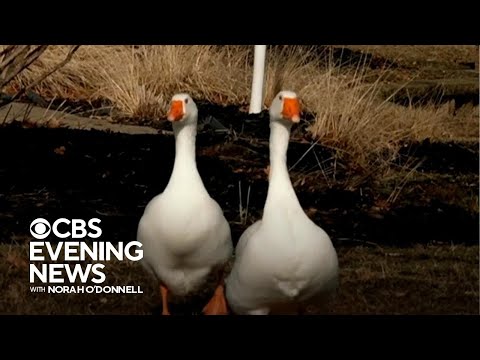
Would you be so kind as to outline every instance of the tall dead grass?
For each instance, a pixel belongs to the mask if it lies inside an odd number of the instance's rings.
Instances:
[[[361,63],[355,68],[345,68],[335,63],[331,57],[320,58],[312,48],[296,46],[282,46],[269,49],[266,72],[265,107],[281,88],[295,90],[301,98],[306,111],[314,114],[315,119],[308,128],[317,142],[336,149],[340,157],[367,170],[387,163],[394,158],[401,143],[405,140],[478,138],[478,106],[465,108],[458,113],[449,104],[419,108],[398,106],[381,97],[382,74],[374,81],[364,81],[369,64]],[[87,100],[106,99],[125,116],[137,118],[159,118],[164,116],[171,94],[182,91],[188,92],[196,99],[222,104],[246,105],[250,96],[253,56],[252,46],[202,46],[82,46],[69,63],[37,86],[35,90],[48,98],[83,99]],[[51,46],[41,58],[19,76],[13,86],[23,86],[65,57],[68,47]]]
[[[248,61],[249,49],[245,47],[231,46],[82,46],[73,60],[63,68],[42,83],[36,90],[47,97],[78,99],[107,99],[126,116],[139,117],[162,117],[165,113],[168,101],[174,93],[182,91],[190,93],[194,98],[224,104],[246,103],[250,89],[250,67]],[[19,85],[25,85],[40,71],[51,66],[64,54],[66,48],[59,46],[51,49],[27,71],[18,78]]]
[[[340,69],[331,66],[323,77],[318,77],[302,90],[302,98],[308,103],[311,110],[316,116],[309,129],[317,140],[324,145],[339,150],[340,154],[361,167],[368,168],[388,165],[396,156],[400,147],[404,142],[430,139],[436,141],[456,141],[477,139],[479,130],[479,106],[468,105],[456,110],[454,102],[427,105],[422,107],[397,105],[379,96],[381,91],[382,75],[373,84],[362,81],[365,75],[364,69],[358,68],[349,74],[339,73]]]
[[[474,45],[387,45],[348,45],[350,49],[367,52],[376,55],[388,58],[400,63],[427,62],[448,63],[473,62],[478,61],[479,54],[478,46]]]

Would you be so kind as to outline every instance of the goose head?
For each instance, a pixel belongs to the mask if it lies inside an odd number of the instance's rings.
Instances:
[[[270,121],[278,121],[290,126],[294,123],[298,123],[300,120],[300,105],[299,100],[296,93],[292,91],[285,90],[278,93],[273,100],[269,110],[270,116]]]
[[[198,114],[198,109],[196,105],[191,96],[185,93],[180,93],[174,95],[171,100],[170,107],[167,116],[167,120],[173,123],[185,124],[196,123]]]

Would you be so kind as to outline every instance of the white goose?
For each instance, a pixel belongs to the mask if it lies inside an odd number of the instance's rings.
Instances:
[[[338,284],[338,261],[336,252],[329,237],[323,230],[310,220],[301,207],[291,183],[287,167],[286,156],[292,124],[300,121],[300,108],[296,93],[289,91],[281,91],[274,99],[270,108],[270,171],[268,192],[262,219],[247,228],[239,240],[235,252],[235,261],[231,272],[226,280],[226,295],[228,303],[234,313],[252,315],[283,314],[303,312],[309,304],[320,306],[334,294]]]
[[[138,226],[137,239],[143,244],[144,256],[142,263],[160,282],[162,301],[162,315],[169,315],[168,302],[168,291],[177,296],[184,296],[198,290],[214,270],[221,270],[233,252],[230,227],[219,205],[209,195],[205,188],[196,166],[195,143],[197,128],[198,109],[192,98],[186,94],[177,94],[172,97],[171,105],[167,118],[172,124],[175,136],[176,149],[174,167],[168,184],[163,192],[152,199],[146,207]],[[205,315],[227,314],[223,277],[222,277],[211,299],[203,310]]]

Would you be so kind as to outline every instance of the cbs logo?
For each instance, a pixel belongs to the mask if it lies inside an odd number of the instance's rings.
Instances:
[[[74,219],[70,220],[65,218],[59,218],[51,225],[45,218],[36,218],[30,225],[30,232],[33,237],[37,239],[42,240],[48,237],[52,231],[59,238],[66,238],[70,237],[79,239],[84,238],[87,236],[91,238],[98,238],[101,236],[102,232],[101,228],[94,224],[98,224],[102,221],[97,218],[92,218],[87,222],[82,219]],[[92,231],[87,231],[87,227]]]

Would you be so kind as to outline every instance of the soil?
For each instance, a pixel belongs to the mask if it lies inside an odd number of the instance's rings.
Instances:
[[[148,201],[163,190],[167,183],[172,169],[174,157],[174,137],[168,134],[148,135],[113,134],[100,131],[85,131],[57,128],[24,128],[16,122],[0,130],[0,211],[3,225],[0,229],[1,241],[5,243],[28,235],[30,222],[37,217],[101,218],[105,236],[111,241],[127,241],[135,238],[137,223]],[[478,215],[463,207],[431,198],[426,201],[427,193],[406,204],[401,202],[384,210],[378,209],[378,184],[365,183],[361,189],[348,190],[326,186],[320,174],[303,178],[306,169],[316,168],[320,162],[333,157],[331,151],[318,143],[291,173],[300,202],[312,218],[329,233],[336,244],[363,241],[399,246],[435,242],[479,244]],[[246,227],[261,217],[267,190],[268,140],[269,132],[267,114],[249,116],[234,107],[226,108],[200,103],[201,113],[211,114],[211,119],[201,119],[197,139],[197,160],[199,171],[211,196],[219,202],[231,224],[235,242]],[[423,159],[423,164],[416,170],[433,174],[478,175],[479,158],[477,144],[433,143],[427,142],[404,144],[404,155],[408,158],[416,157]],[[304,132],[299,125],[293,132],[288,155],[289,166],[293,165],[312,144],[301,136]],[[241,186],[243,208],[246,206],[248,187],[250,191],[247,219],[241,224],[239,209],[239,186]],[[227,131],[212,127],[212,118],[220,121]],[[153,124],[158,128],[169,129],[169,122]],[[414,199],[416,189],[407,187]]]

